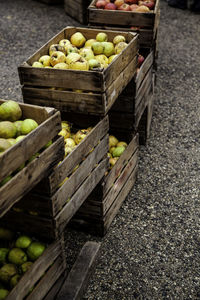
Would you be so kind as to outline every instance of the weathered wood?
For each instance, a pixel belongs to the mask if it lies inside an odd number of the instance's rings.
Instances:
[[[159,8],[159,0],[156,1],[156,4],[154,10],[148,13],[139,13],[130,11],[110,10],[98,9],[95,5],[97,0],[93,0],[91,4],[89,5],[88,10],[88,20],[90,24],[99,24],[125,26],[129,27],[134,26],[144,27],[148,28],[153,28],[154,26],[156,15],[158,14]]]
[[[66,274],[67,273],[63,273],[52,287],[51,289],[44,298],[43,300],[55,300],[55,299],[63,284],[65,280]]]
[[[34,0],[36,1],[44,3],[50,5],[58,5],[62,3],[64,1],[62,0]]]
[[[63,231],[66,225],[77,211],[88,196],[101,179],[105,173],[108,168],[108,159],[106,159],[101,162],[87,178],[81,186],[73,196],[70,202],[66,204],[64,208],[59,212],[55,218],[56,229],[57,227],[60,233]]]
[[[64,265],[63,267],[62,257],[58,257],[51,267],[50,268],[45,274],[44,276],[38,283],[31,293],[26,299],[27,300],[42,300],[49,290],[64,271]]]
[[[67,278],[62,287],[60,292],[58,294],[57,299],[60,300],[68,299],[69,300],[77,300],[82,299],[88,283],[90,277],[95,268],[96,262],[101,244],[96,242],[94,242],[88,241],[90,242],[86,242],[81,251]]]
[[[64,8],[66,13],[71,17],[75,19],[80,23],[83,24],[87,24],[88,22],[88,18],[87,9],[91,1],[92,0],[64,0]]]
[[[0,216],[2,216],[18,201],[28,192],[46,175],[48,175],[52,168],[63,158],[64,154],[64,142],[62,137],[60,137],[50,146],[45,150],[36,158],[25,167],[11,179],[5,184],[0,188]]]
[[[60,112],[58,112],[54,109],[52,115],[52,110],[48,110],[51,116],[48,115],[48,111],[46,109],[36,106],[26,105],[19,103],[22,110],[22,119],[31,118],[38,122],[39,126],[34,130],[28,134],[25,138],[14,145],[0,155],[0,181],[15,171],[24,163],[34,154],[40,150],[52,139],[54,138],[61,129],[61,121]],[[4,102],[3,100],[0,100],[0,104]]]

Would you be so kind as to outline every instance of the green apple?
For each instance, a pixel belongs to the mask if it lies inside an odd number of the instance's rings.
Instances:
[[[109,64],[119,55],[117,54],[113,54],[115,55],[111,55],[108,59],[108,64]]]
[[[101,42],[107,42],[108,40],[108,35],[106,33],[102,32],[101,32],[97,34],[96,37],[96,41]]]
[[[91,59],[88,61],[89,65],[89,69],[92,70],[98,68],[102,67],[101,66],[100,62],[96,59]]]
[[[52,44],[49,48],[49,53],[50,57],[53,53],[54,52],[59,51],[64,53],[65,55],[66,53],[66,51],[64,47],[58,44]]]
[[[91,47],[94,42],[95,44],[96,40],[94,39],[90,39],[86,41],[84,47]]]
[[[66,62],[69,66],[70,63],[75,62],[81,58],[81,55],[77,53],[69,53],[71,54],[67,55],[66,60]]]
[[[69,69],[68,64],[67,64],[63,62],[59,63],[58,63],[52,68],[57,69]]]
[[[92,48],[81,48],[79,53],[82,57],[88,61],[89,61],[89,60],[94,58],[94,54],[92,50],[90,49]]]
[[[52,66],[54,67],[57,63],[61,63],[65,62],[66,58],[65,54],[63,52],[59,51],[55,51],[51,56],[50,61]]]
[[[34,63],[33,61],[32,67],[38,68],[42,68],[45,66],[43,64],[37,61],[35,61]]]
[[[99,55],[97,55],[96,54],[95,59],[100,62],[101,66],[101,67],[106,68],[108,65],[108,58],[103,54]]]
[[[65,51],[66,49],[67,51],[66,46],[71,45],[70,41],[67,39],[63,39],[59,41],[59,45],[65,48]]]
[[[125,37],[121,35],[118,35],[114,37],[113,42],[115,45],[119,43],[120,42],[126,42],[126,41]]]
[[[104,48],[102,43],[100,42],[96,42],[92,44],[91,48],[94,54],[96,55],[103,54],[103,52]]]
[[[78,53],[79,52],[78,48],[72,45],[68,45],[70,46],[67,46],[67,55],[71,53]]]
[[[119,54],[121,52],[126,48],[128,44],[125,42],[118,42],[120,43],[116,44],[115,49],[115,54]]]
[[[102,43],[104,47],[103,54],[107,56],[108,57],[114,54],[115,54],[115,50],[114,45],[112,42],[102,42]]]
[[[80,57],[81,58],[76,61],[69,64],[69,68],[74,70],[78,70],[87,71],[89,70],[89,66],[88,61],[84,59],[84,58],[80,56]]]
[[[50,56],[48,55],[44,55],[40,57],[39,62],[43,64],[44,67],[49,66],[50,66]]]
[[[76,47],[80,48],[85,44],[86,40],[86,39],[82,33],[81,32],[77,32],[73,34],[70,39],[71,44],[75,46]]]

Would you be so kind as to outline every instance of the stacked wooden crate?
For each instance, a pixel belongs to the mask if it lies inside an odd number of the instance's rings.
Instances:
[[[31,202],[37,203],[37,208],[41,207],[41,217],[45,218],[44,213],[51,215],[48,219],[51,223],[49,227],[56,228],[60,232],[87,199],[96,186],[102,185],[102,180],[107,180],[107,174],[109,167],[107,154],[109,146],[108,134],[112,133],[112,124],[108,124],[109,112],[117,99],[121,94],[129,82],[133,79],[137,69],[138,63],[138,34],[118,31],[93,29],[76,27],[67,27],[55,36],[24,63],[19,68],[19,73],[24,101],[45,106],[52,106],[60,110],[62,115],[68,120],[82,128],[86,128],[92,124],[96,126],[91,133],[91,140],[87,142],[87,138],[70,155],[66,157],[62,164],[57,167],[47,180],[47,190],[45,190],[46,183],[42,183],[43,188],[36,191],[36,189],[29,194],[29,198]],[[128,45],[107,68],[93,71],[65,70],[32,67],[33,62],[38,60],[41,56],[47,54],[50,45],[57,43],[63,39],[70,39],[71,35],[78,31],[80,32],[88,39],[94,39],[99,32],[105,32],[108,36],[108,40],[112,40],[117,35],[123,35],[127,41]],[[124,152],[124,158],[121,158],[116,165],[116,169],[120,168],[120,172],[116,175],[111,175],[110,183],[111,187],[115,181],[118,186],[118,188],[112,200],[106,204],[110,214],[108,228],[111,222],[135,181],[137,170],[138,144],[138,137],[132,129],[125,133],[129,146]],[[55,190],[55,188],[64,178],[69,176],[69,178],[60,188]],[[92,179],[93,184],[89,184],[91,175],[91,171],[94,166],[95,180]],[[50,208],[50,212],[42,207],[46,198]],[[85,159],[80,165],[75,172],[71,174],[73,168],[83,160]],[[27,201],[24,200],[20,208],[27,208]],[[88,156],[88,161],[84,158],[93,147],[94,149]],[[10,218],[14,219],[15,212],[11,213]],[[100,201],[105,202],[103,193]],[[126,181],[130,176],[130,180],[127,187]],[[123,182],[119,186],[117,180]],[[103,164],[101,168],[100,157]],[[58,233],[52,231],[54,236]],[[87,143],[91,146],[86,148]],[[113,129],[118,132],[117,128]],[[97,155],[98,151],[100,156]]]
[[[88,22],[88,14],[87,9],[89,5],[91,2],[91,0],[64,0],[64,7],[66,14],[78,21],[79,23],[84,24],[86,25]]]
[[[12,300],[31,299],[42,299],[48,292],[56,281],[65,272],[66,264],[64,250],[64,239],[62,234],[54,241],[49,238],[48,233],[42,240],[38,228],[33,222],[28,228],[25,221],[18,218],[15,223],[11,220],[7,220],[7,215],[9,215],[15,205],[46,176],[48,176],[53,168],[64,158],[64,142],[63,137],[59,137],[58,133],[61,129],[61,119],[60,112],[53,108],[43,107],[19,103],[22,113],[21,120],[33,118],[39,125],[21,140],[0,154],[0,164],[1,168],[0,177],[1,184],[0,191],[0,247],[6,248],[15,247],[12,240],[4,234],[5,228],[13,231],[13,236],[22,235],[26,234],[34,241],[40,241],[45,245],[45,249],[41,256],[33,262],[32,266],[23,276],[21,275],[20,280],[10,291],[6,299]],[[12,287],[5,281],[5,288],[9,290]],[[0,104],[6,102],[6,100],[0,100]],[[19,226],[21,222],[24,226]]]

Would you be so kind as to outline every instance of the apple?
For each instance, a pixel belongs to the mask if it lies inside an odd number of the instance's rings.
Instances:
[[[128,44],[125,42],[119,42],[115,47],[115,54],[118,54],[126,48]]]
[[[130,29],[133,30],[137,31],[140,30],[140,27],[132,26],[131,25]],[[134,4],[130,6],[136,5]],[[137,7],[138,7],[138,6],[137,5]]]
[[[124,4],[124,0],[115,0],[114,4],[115,4],[117,8]]]
[[[91,70],[96,69],[101,67],[101,66],[100,62],[96,59],[91,59],[88,61],[89,65],[89,69]]]
[[[90,39],[86,41],[84,47],[86,48],[87,47],[91,47],[94,42],[95,44],[96,40],[97,39]]]
[[[101,32],[97,34],[96,37],[96,41],[101,42],[107,42],[108,40],[108,35],[106,33],[102,32]]]
[[[65,148],[67,146],[71,148],[75,147],[76,146],[75,141],[71,138],[67,138],[64,140],[65,144]]]
[[[144,1],[140,1],[138,2],[139,6],[143,5],[146,6],[151,10],[153,10],[155,5],[154,1],[150,0],[146,0]]]
[[[65,48],[62,46],[58,44],[52,44],[49,48],[49,55],[51,56],[52,53],[56,51],[60,51],[64,53],[65,55],[66,53]]]
[[[134,4],[130,5],[131,12],[132,11],[136,11],[139,6],[137,5],[139,4]],[[137,30],[137,27],[133,27],[132,25],[131,29],[136,30]]]
[[[50,66],[50,56],[48,55],[44,55],[40,57],[39,62],[43,64],[44,67],[49,66]]]
[[[94,43],[93,43],[91,47],[93,52],[95,55],[102,54],[104,49],[104,48],[101,42],[96,42]]]
[[[65,54],[63,52],[59,51],[56,51],[52,53],[50,60],[51,65],[54,67],[57,63],[60,63],[65,62],[66,58]]]
[[[117,6],[113,3],[108,3],[106,4],[104,9],[109,10],[116,10],[117,8]]]
[[[103,0],[98,0],[96,3],[96,7],[99,9],[104,9],[107,3],[107,1]]]
[[[122,4],[119,8],[118,6],[118,10],[126,11],[130,11],[130,6],[127,4],[126,3]]]
[[[143,5],[142,5],[138,7],[136,11],[137,12],[145,13],[150,12],[150,10],[147,6]]]
[[[144,61],[145,60],[143,55],[139,54],[138,59],[138,67],[140,67]]]
[[[69,53],[71,54],[67,55],[66,60],[66,62],[69,66],[70,63],[75,62],[81,58],[80,54],[76,53]]]
[[[70,45],[68,46],[67,47],[67,55],[71,53],[78,53],[79,52],[77,48],[75,46],[71,45]]]
[[[126,40],[124,36],[122,35],[118,35],[114,37],[113,42],[115,45],[119,43],[120,42],[125,42]]]
[[[115,54],[115,50],[114,45],[112,42],[102,42],[104,48],[103,53],[105,55],[108,57],[114,54]]]
[[[80,56],[80,58],[75,61],[74,61],[69,64],[69,69],[77,70],[88,71],[89,69],[89,65],[88,61],[84,59],[84,58]]]
[[[119,55],[117,54],[113,54],[115,55],[111,55],[108,59],[108,64],[109,64]]]
[[[70,41],[67,39],[63,39],[59,41],[59,45],[65,48],[66,48],[67,45],[71,45]]]
[[[94,58],[94,54],[92,50],[90,49],[92,48],[84,48],[80,49],[80,50],[79,54],[88,61],[89,61],[89,60]]]
[[[45,66],[43,64],[37,61],[35,61],[32,65],[32,67],[38,68],[42,68]]]
[[[80,48],[85,44],[86,40],[86,39],[82,33],[81,32],[77,32],[73,34],[70,39],[72,45],[76,46],[74,47]]]
[[[103,54],[99,55],[97,55],[96,54],[95,59],[100,62],[101,66],[101,67],[106,68],[108,65],[108,58]]]
[[[69,69],[68,65],[64,62],[60,62],[62,63],[58,63],[52,68],[57,69]]]

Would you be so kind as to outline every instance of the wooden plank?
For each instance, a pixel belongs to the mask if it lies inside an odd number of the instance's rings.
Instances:
[[[85,157],[89,152],[99,141],[103,136],[105,136],[108,131],[109,122],[108,117],[107,115],[103,120],[99,121],[97,124],[82,142],[79,144],[77,146],[62,162],[62,163],[57,166],[50,175],[49,177],[50,193],[53,194],[56,190],[58,186],[73,170]]]
[[[152,93],[152,95],[149,102],[147,109],[147,130],[146,128],[147,132],[147,140],[150,136],[151,124],[152,120],[153,110],[154,96]]]
[[[62,260],[61,256],[60,258],[59,256],[50,268],[45,274],[44,276],[37,284],[34,288],[30,295],[25,299],[27,300],[42,300],[54,284],[56,281],[64,271],[64,269]]]
[[[58,240],[47,247],[43,254],[35,261],[31,268],[27,271],[25,276],[23,276],[19,282],[10,292],[8,298],[8,300],[20,300],[24,298],[29,292],[30,290],[34,285],[42,276],[47,269],[54,261],[60,254],[60,244]]]
[[[45,175],[49,174],[50,170],[63,158],[64,152],[64,142],[62,137],[60,137],[50,146],[45,150],[35,159],[31,162],[10,180],[0,188],[1,195],[0,202],[0,215],[1,217],[17,202],[39,182]]]
[[[64,3],[64,7],[65,11],[69,16],[74,18],[75,19],[80,23],[83,24],[87,24],[88,22],[87,8],[89,5],[91,1],[91,0],[78,0],[72,1],[74,0],[65,0]]]
[[[75,193],[71,199],[71,201],[59,212],[55,218],[56,229],[57,227],[60,233],[63,231],[66,225],[70,220],[91,192],[98,183],[105,173],[108,167],[108,159],[105,159],[99,164],[91,174],[84,182],[79,190]]]
[[[82,299],[83,296],[88,284],[90,276],[91,276],[94,271],[101,244],[100,243],[88,241],[84,245],[82,249],[66,280],[63,285],[61,290],[58,294],[57,299],[60,300],[65,300],[63,299],[71,300],[75,300]]]
[[[150,51],[150,52],[146,58],[145,56],[145,59],[139,70],[139,72],[138,72],[135,80],[136,86],[136,90],[137,92],[142,83],[146,75],[151,67],[152,67],[154,58],[153,57],[153,51]]]
[[[63,273],[52,287],[50,291],[45,296],[43,300],[55,300],[55,298],[60,290],[65,280],[66,275],[64,272],[64,275]]]
[[[55,215],[63,208],[66,203],[73,195],[78,189],[81,185],[82,183],[92,171],[102,158],[105,157],[108,151],[108,145],[109,143],[108,138],[108,134],[97,146],[81,164],[79,167],[69,178],[61,187],[51,198],[52,204],[53,216],[57,216]]]

